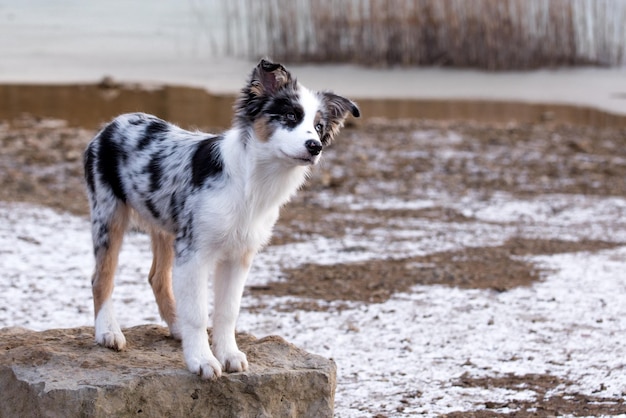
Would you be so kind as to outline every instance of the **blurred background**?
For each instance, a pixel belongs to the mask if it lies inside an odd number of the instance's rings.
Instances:
[[[0,4],[3,41],[3,51],[15,54],[22,49],[31,54],[66,54],[86,46],[99,47],[98,53],[136,51],[128,60],[144,58],[149,53],[184,59],[224,55],[252,59],[266,55],[290,63],[347,63],[378,67],[403,66],[442,66],[496,70],[508,70],[579,65],[618,66],[624,64],[626,48],[626,2],[619,0],[278,0],[257,1],[249,0],[222,1],[218,0],[133,0],[129,1],[27,0],[18,2],[3,0]]]
[[[246,57],[267,53],[279,59],[293,62],[350,63],[380,67],[397,66],[444,66],[498,70],[507,70],[576,65],[597,65],[604,66],[623,65],[626,48],[626,4],[613,0],[384,0],[274,0],[263,2],[251,0],[225,1],[224,8],[206,5],[204,11],[213,9],[225,18],[226,26],[218,30],[214,40],[224,39],[223,43],[213,43],[213,50]]]
[[[251,68],[261,56],[287,63],[303,84],[315,89],[331,89],[357,99],[420,99],[431,107],[433,100],[463,100],[563,104],[594,108],[615,114],[626,114],[626,0],[270,0],[266,1],[240,0],[229,1],[209,0],[116,0],[83,2],[79,0],[0,0],[0,84],[100,84],[105,87],[133,83],[144,90],[165,85],[197,87],[217,95],[231,96],[239,90]],[[414,116],[416,110],[405,104],[385,102],[369,106],[365,116]],[[1,93],[5,114],[28,109],[43,100],[25,103],[6,92]]]

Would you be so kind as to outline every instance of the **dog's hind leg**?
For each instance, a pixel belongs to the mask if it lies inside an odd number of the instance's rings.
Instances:
[[[168,325],[172,337],[179,339],[181,338],[176,322],[175,301],[173,294],[172,283],[172,269],[174,256],[173,237],[169,234],[155,230],[151,230],[151,236],[153,259],[149,275],[149,280],[162,318]]]
[[[92,281],[92,289],[94,301],[95,327],[95,334],[96,342],[103,346],[117,350],[125,349],[126,340],[115,318],[111,298],[114,286],[114,278],[117,265],[119,252],[122,244],[124,234],[128,224],[129,210],[123,203],[115,202],[108,211],[103,211],[102,205],[98,206],[97,214],[92,214],[92,227],[96,265]],[[99,216],[106,212],[109,216]]]

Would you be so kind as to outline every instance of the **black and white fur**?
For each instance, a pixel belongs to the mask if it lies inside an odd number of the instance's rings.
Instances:
[[[127,342],[114,316],[111,297],[118,255],[124,234],[132,217],[148,230],[152,239],[153,260],[149,278],[162,318],[167,322],[172,336],[182,339],[184,357],[189,370],[206,379],[219,377],[223,371],[234,373],[248,368],[247,356],[238,349],[235,339],[235,327],[244,285],[253,257],[269,239],[281,208],[304,182],[311,167],[319,161],[323,149],[338,132],[348,114],[359,117],[359,110],[352,101],[329,92],[313,92],[300,85],[282,65],[263,60],[253,70],[235,105],[233,128],[219,135],[187,131],[150,115],[139,113],[121,115],[103,128],[89,144],[84,155],[85,174],[91,211],[92,232],[96,266],[92,281],[95,313],[95,337],[98,344],[117,350],[123,350]],[[214,304],[212,350],[209,345],[207,332],[208,312],[208,279],[212,273],[214,280]]]

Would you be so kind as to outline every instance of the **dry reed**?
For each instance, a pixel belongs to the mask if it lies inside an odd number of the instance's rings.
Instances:
[[[265,55],[288,62],[317,62],[354,63],[372,66],[436,66],[470,67],[496,70],[579,65],[615,66],[624,64],[626,55],[626,0],[263,0],[233,0],[224,8],[228,26],[226,30],[226,52],[237,56],[254,57]]]

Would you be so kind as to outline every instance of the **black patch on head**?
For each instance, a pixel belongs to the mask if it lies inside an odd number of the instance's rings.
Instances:
[[[268,114],[271,121],[277,121],[289,129],[293,129],[301,123],[304,116],[304,111],[302,107],[298,102],[298,94],[292,91],[290,92],[285,91],[276,98],[271,99],[264,110],[265,113]]]
[[[235,113],[236,121],[243,123],[251,123],[255,120],[262,110],[268,99],[266,96],[259,96],[255,94],[249,89],[244,89],[236,104]]]
[[[253,70],[247,84],[242,90],[240,95],[235,104],[235,124],[246,125],[253,123],[262,111],[270,99],[277,96],[283,91],[296,90],[297,82],[285,68],[281,64],[275,63],[265,60],[261,60],[259,64]]]
[[[85,152],[83,157],[84,169],[84,174],[87,185],[92,194],[95,194],[94,168],[95,161],[95,152],[93,143],[90,143]]]
[[[154,141],[157,140],[162,140],[164,137],[164,133],[168,132],[170,127],[168,123],[158,118],[154,118],[148,123],[144,132],[141,138],[137,144],[137,149],[142,150]]]
[[[219,175],[223,170],[223,164],[218,145],[222,138],[223,137],[217,136],[215,137],[210,137],[200,141],[196,146],[196,150],[193,154],[191,163],[192,167],[192,182],[195,187],[201,187],[205,182],[207,178]]]
[[[163,175],[163,170],[162,163],[164,159],[164,155],[163,151],[159,151],[152,155],[152,156],[146,167],[145,172],[149,173],[150,179],[150,187],[149,191],[152,193],[159,189],[160,189]]]
[[[127,159],[127,154],[122,148],[120,144],[115,142],[113,139],[118,127],[116,122],[112,122],[103,129],[99,135],[99,140],[100,144],[98,154],[98,170],[104,183],[108,184],[116,197],[126,203],[126,195],[123,189],[121,177],[119,169],[121,161]]]

